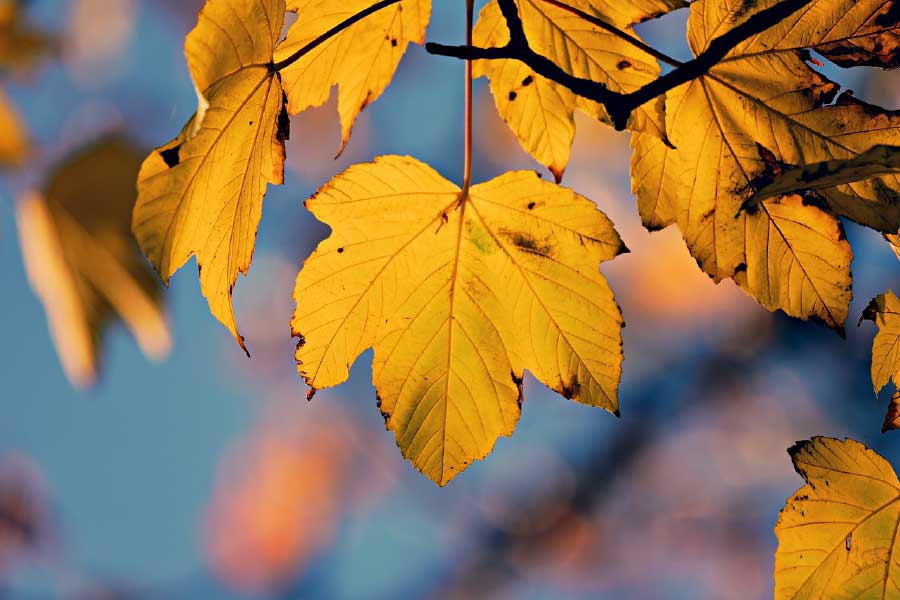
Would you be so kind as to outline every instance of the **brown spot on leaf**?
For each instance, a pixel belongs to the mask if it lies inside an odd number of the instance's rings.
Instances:
[[[166,150],[161,151],[160,155],[168,167],[172,168],[178,165],[180,162],[179,151],[180,153],[181,144],[180,144]]]
[[[514,91],[510,91],[508,95],[509,102],[510,101],[515,101],[517,97],[517,93]]]
[[[581,384],[578,380],[576,375],[573,375],[568,383],[563,383],[561,392],[563,396],[567,399],[572,399],[576,397],[580,392],[581,388]]]

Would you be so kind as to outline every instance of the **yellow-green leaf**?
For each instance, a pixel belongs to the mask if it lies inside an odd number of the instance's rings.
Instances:
[[[161,359],[169,352],[170,340],[160,300],[160,286],[139,251],[130,232],[131,213],[136,194],[134,186],[141,160],[140,152],[121,138],[110,138],[98,142],[84,149],[56,169],[43,192],[29,194],[17,204],[17,218],[23,255],[32,287],[44,305],[54,342],[67,375],[72,382],[82,387],[95,381],[103,332],[115,319],[122,319],[145,353],[152,358]]]
[[[442,486],[473,461],[488,455],[498,436],[511,434],[518,418],[523,370],[527,368],[538,379],[567,398],[616,412],[621,363],[621,316],[611,291],[597,266],[625,249],[611,222],[586,198],[542,180],[532,172],[513,172],[472,188],[468,198],[460,197],[460,189],[424,164],[408,157],[388,156],[370,164],[354,166],[321,189],[306,206],[334,231],[305,262],[293,294],[298,305],[291,325],[300,340],[296,354],[299,372],[313,389],[334,386],[346,380],[351,365],[364,350],[374,348],[373,379],[388,428],[394,432],[402,453],[422,472]]]
[[[267,183],[283,183],[284,144],[288,128],[280,77],[270,69],[274,47],[280,36],[285,10],[284,0],[209,0],[201,12],[197,26],[187,37],[185,51],[199,98],[199,110],[176,139],[154,151],[144,162],[138,179],[139,197],[134,213],[133,230],[144,252],[165,282],[192,256],[197,256],[201,286],[214,316],[225,325],[243,348],[245,344],[237,329],[230,295],[239,272],[246,274],[250,265]]]
[[[900,590],[900,484],[892,467],[882,456],[851,439],[841,440],[815,436],[812,440],[799,442],[789,450],[795,469],[807,483],[788,499],[775,527],[778,543],[775,559],[775,600],[822,598],[835,599],[878,599],[897,598]]]
[[[24,159],[28,151],[27,135],[20,123],[20,116],[3,91],[0,88],[0,136],[0,166],[19,165]]]
[[[334,85],[339,86],[338,107],[342,128],[342,149],[348,142],[354,122],[361,111],[378,98],[389,85],[409,43],[423,44],[431,12],[431,0],[403,0],[369,16],[339,33],[286,68],[282,72],[290,113],[295,114],[326,102]],[[276,62],[285,59],[337,25],[374,4],[376,0],[288,0],[287,8],[298,13],[298,18],[276,51]]]
[[[895,233],[900,227],[900,210],[885,210],[887,198],[900,192],[900,180],[893,174],[820,191],[821,205],[802,206],[795,199],[776,203],[791,206],[792,234],[779,224],[774,202],[763,202],[750,215],[741,210],[748,199],[790,167],[851,158],[869,149],[875,143],[900,144],[900,116],[863,103],[846,94],[830,105],[839,88],[805,64],[803,49],[837,48],[838,40],[815,19],[801,18],[792,31],[783,31],[779,37],[755,36],[737,47],[708,73],[669,92],[666,102],[668,135],[674,149],[645,134],[633,136],[633,186],[645,225],[654,229],[677,223],[700,267],[717,280],[734,277],[746,291],[770,309],[780,308],[799,318],[816,318],[835,328],[841,327],[850,297],[849,247],[832,213],[846,216],[883,232]],[[773,1],[745,4],[699,0],[691,5],[688,40],[695,55],[704,51],[712,40]],[[869,21],[852,19],[834,25],[848,35],[875,36],[888,26],[872,30]],[[810,5],[809,14],[832,14],[830,4],[817,0]],[[829,268],[816,256],[818,244],[824,244],[823,254],[842,259]],[[766,279],[747,275],[752,263],[767,264]],[[771,295],[772,286],[794,289],[791,294]]]
[[[889,381],[893,380],[896,386],[900,381],[900,320],[900,299],[889,289],[886,293],[880,295],[873,299],[863,313],[862,318],[873,322],[878,326],[879,330],[874,339],[872,350],[872,358],[871,373],[873,385],[876,393],[880,392]]]
[[[566,88],[535,73],[522,62],[513,60],[482,60],[475,63],[475,76],[488,76],[499,113],[515,134],[522,145],[538,162],[547,166],[559,181],[568,163],[575,132],[574,112],[577,108],[597,119],[609,123],[609,117],[601,105],[576,96]],[[572,75],[602,83],[613,91],[631,92],[654,80],[661,71],[656,60],[632,44],[567,11],[541,0],[519,0],[518,5],[525,33],[533,50],[551,60]],[[482,11],[474,32],[474,44],[483,47],[499,47],[509,42],[509,31],[496,0],[492,0]],[[628,128],[665,139],[665,121],[661,97],[634,111]],[[585,4],[581,7],[601,19],[613,21],[601,11],[608,3]],[[614,19],[641,20],[633,9],[613,14]],[[660,10],[660,3],[651,3]],[[667,3],[676,6],[681,3]]]

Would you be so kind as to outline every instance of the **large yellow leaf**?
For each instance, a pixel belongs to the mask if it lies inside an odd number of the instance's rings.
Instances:
[[[633,187],[645,225],[657,229],[676,222],[700,267],[717,280],[733,276],[743,288],[771,309],[779,308],[796,317],[820,319],[831,327],[839,327],[846,316],[850,294],[849,247],[832,212],[885,232],[895,233],[900,226],[900,212],[896,203],[900,182],[895,174],[823,190],[805,207],[791,200],[791,233],[774,207],[787,202],[765,201],[749,213],[740,210],[753,193],[776,178],[787,167],[854,157],[878,143],[900,143],[900,116],[862,103],[846,93],[831,105],[838,88],[805,63],[805,48],[834,52],[848,44],[883,34],[890,26],[858,15],[875,13],[884,2],[838,2],[815,0],[790,29],[760,34],[741,44],[707,74],[671,91],[667,97],[668,135],[675,150],[648,135],[634,136]],[[699,0],[691,5],[688,40],[695,55],[705,50],[711,41],[754,13],[773,4],[774,0],[749,5],[743,2]],[[750,274],[751,265],[765,255],[766,276]],[[770,294],[772,286],[794,289],[779,299]],[[818,254],[842,258],[828,269]],[[858,44],[853,52],[864,53],[865,44]]]
[[[0,165],[19,165],[26,156],[28,146],[26,133],[20,123],[20,117],[18,112],[10,102],[5,93],[0,88]]]
[[[560,181],[567,165],[575,132],[574,113],[576,108],[607,123],[610,119],[601,105],[576,96],[566,88],[535,73],[524,63],[514,60],[484,60],[475,62],[475,77],[487,76],[500,114],[524,147],[538,162],[547,166]],[[613,91],[631,92],[654,80],[661,71],[655,59],[622,38],[599,28],[576,15],[541,0],[519,0],[518,5],[525,33],[533,50],[553,61],[569,74],[601,83]],[[606,2],[582,2],[579,8],[611,23],[636,21],[682,5],[678,2],[648,2],[645,15],[637,6],[622,5],[618,11]],[[474,32],[474,44],[483,47],[503,47],[509,40],[509,31],[496,0],[492,0],[482,11]],[[666,139],[662,97],[635,110],[629,122],[629,128]]]
[[[334,85],[339,87],[338,109],[342,126],[342,149],[348,142],[354,122],[361,111],[378,98],[388,86],[409,43],[423,44],[431,12],[431,0],[403,0],[397,4],[385,8],[344,30],[304,56],[282,71],[290,113],[295,114],[326,102]],[[287,8],[298,13],[298,18],[276,51],[276,62],[285,59],[338,24],[375,4],[375,0],[288,0]]]
[[[208,300],[212,312],[244,347],[243,339],[238,333],[230,296],[239,272],[246,274],[250,265],[267,183],[283,183],[284,141],[289,133],[280,76],[271,69],[275,44],[280,37],[285,10],[284,0],[209,0],[201,12],[197,26],[187,37],[185,51],[199,99],[199,110],[175,140],[156,150],[144,161],[138,181],[139,193],[132,227],[142,249],[165,282],[192,256],[197,256],[202,291]]]
[[[775,529],[779,544],[775,557],[775,600],[824,598],[833,599],[883,599],[900,597],[900,492],[900,484],[892,467],[884,458],[856,441],[816,437],[811,440],[799,442],[789,450],[795,469],[807,482],[787,502],[780,514]]]
[[[862,319],[870,320],[878,326],[879,330],[873,341],[871,373],[873,385],[876,393],[880,392],[892,379],[896,386],[900,381],[900,299],[889,289],[886,293],[880,295],[873,299],[863,313]]]
[[[566,397],[616,413],[621,363],[621,314],[598,265],[625,250],[610,221],[585,198],[539,179],[534,172],[513,172],[472,188],[469,198],[460,199],[460,189],[414,158],[389,156],[370,164],[354,166],[321,189],[306,206],[334,231],[307,260],[298,277],[295,292],[297,307],[292,324],[299,341],[296,355],[299,371],[313,389],[335,386],[347,379],[349,368],[362,351],[374,346],[373,379],[388,428],[394,432],[403,454],[421,471],[442,486],[474,460],[487,456],[499,435],[510,435],[519,416],[523,370],[527,367],[539,380]]]
[[[117,137],[97,142],[69,159],[52,174],[44,192],[27,195],[17,206],[17,218],[23,255],[32,287],[44,305],[54,342],[69,379],[80,387],[92,383],[96,377],[102,335],[107,326],[118,317],[124,321],[145,353],[152,358],[162,358],[169,352],[170,340],[160,301],[160,286],[139,251],[130,232],[131,213],[136,194],[134,184],[141,161],[140,151]]]

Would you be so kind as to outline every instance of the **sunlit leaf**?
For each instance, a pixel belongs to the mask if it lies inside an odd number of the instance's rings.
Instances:
[[[0,88],[0,165],[7,166],[20,164],[26,156],[28,150],[27,135],[20,123],[20,115]]]
[[[488,76],[498,110],[526,150],[539,162],[547,166],[560,181],[568,163],[575,132],[574,112],[577,108],[596,118],[608,123],[609,117],[601,105],[578,97],[566,88],[535,73],[524,63],[513,60],[481,60],[475,64],[475,76]],[[654,80],[660,74],[660,67],[654,58],[627,41],[543,0],[519,0],[518,5],[526,36],[533,50],[550,59],[572,75],[602,83],[613,91],[630,92]],[[483,47],[501,46],[509,42],[509,32],[498,3],[494,0],[482,10],[474,32],[474,44]],[[629,128],[665,139],[665,126],[662,97],[634,111],[629,122]],[[609,2],[580,6],[601,19],[635,21],[663,10],[661,3],[648,3],[648,14],[631,9],[615,10],[612,18],[601,11],[610,8]],[[670,2],[673,9],[682,3]]]
[[[44,305],[54,342],[67,375],[78,386],[90,385],[96,377],[103,333],[114,320],[122,319],[145,353],[156,360],[162,358],[169,352],[170,340],[160,301],[160,286],[138,249],[130,233],[131,211],[135,201],[134,183],[140,164],[140,152],[121,138],[109,138],[95,143],[69,159],[55,170],[43,192],[29,194],[16,207],[23,255],[32,286]]]
[[[839,88],[805,63],[805,49],[834,51],[842,43],[817,19],[802,17],[789,32],[760,34],[739,45],[707,74],[673,90],[667,96],[668,135],[675,148],[668,148],[650,135],[634,136],[633,186],[646,227],[654,229],[677,223],[701,268],[717,280],[733,277],[746,291],[770,309],[781,309],[795,317],[817,319],[836,329],[844,323],[850,298],[849,247],[833,214],[845,216],[885,233],[896,233],[900,225],[900,209],[889,205],[900,189],[896,174],[820,191],[820,202],[804,206],[794,200],[762,202],[749,212],[741,210],[750,197],[790,167],[855,157],[875,144],[900,144],[900,115],[860,102],[847,93],[830,105]],[[774,1],[745,5],[699,0],[691,5],[688,42],[697,55],[716,37]],[[861,18],[858,10],[839,12],[824,0],[815,0],[809,8],[810,15],[824,15],[846,36],[867,40],[893,26]],[[830,268],[817,256],[819,244],[830,260],[840,257]],[[789,225],[777,207],[792,206]],[[872,15],[882,3],[862,2]],[[784,291],[777,296],[770,293],[774,286]],[[767,268],[752,272],[754,262]]]
[[[283,183],[284,141],[289,133],[280,76],[270,69],[274,47],[280,36],[285,12],[284,0],[209,0],[201,12],[197,26],[187,37],[185,51],[199,99],[199,110],[176,139],[152,152],[139,172],[139,194],[132,227],[142,249],[163,279],[167,280],[193,256],[197,256],[201,287],[214,316],[224,324],[243,348],[245,344],[236,327],[231,296],[238,273],[246,274],[250,266],[267,183]]]
[[[811,440],[799,442],[789,450],[795,469],[807,482],[787,502],[780,514],[775,529],[779,544],[775,557],[775,600],[817,598],[841,599],[860,598],[896,598],[900,587],[900,538],[897,534],[900,526],[900,484],[892,467],[884,458],[856,441],[817,437]]]
[[[826,161],[788,170],[782,173],[771,183],[754,193],[748,202],[753,202],[779,195],[806,190],[820,190],[900,172],[900,147],[896,146],[878,145],[851,159]],[[891,210],[887,197],[882,210]],[[895,195],[890,197],[894,205],[900,198]]]
[[[862,319],[869,320],[875,323],[879,329],[873,343],[871,373],[873,385],[876,393],[881,391],[892,379],[896,385],[900,380],[900,319],[900,299],[890,290],[873,299],[863,313]]]
[[[410,43],[423,44],[431,12],[431,0],[403,0],[397,4],[387,7],[342,31],[282,71],[290,114],[295,114],[326,102],[333,86],[338,85],[338,107],[342,128],[341,151],[348,142],[354,122],[359,114],[385,91]],[[287,8],[298,13],[298,18],[276,51],[276,62],[285,59],[337,25],[375,4],[375,0],[349,0],[338,2],[331,0],[288,0]]]
[[[334,230],[305,263],[296,283],[293,328],[300,340],[296,355],[299,371],[313,390],[336,385],[347,379],[350,367],[362,351],[374,346],[373,379],[388,428],[394,432],[403,454],[435,482],[445,484],[474,460],[487,456],[499,435],[510,435],[518,419],[523,369],[565,397],[616,412],[621,363],[621,314],[598,265],[625,250],[610,221],[584,198],[540,179],[532,172],[510,173],[472,188],[470,197],[461,201],[460,190],[429,167],[411,158],[391,156],[349,169],[319,191],[306,206]]]

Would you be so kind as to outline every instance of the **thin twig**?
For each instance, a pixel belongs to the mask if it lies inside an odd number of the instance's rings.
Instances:
[[[302,47],[283,60],[270,66],[272,71],[280,71],[289,66],[331,38],[360,21],[383,9],[400,2],[402,0],[383,0],[352,16],[340,23]]]
[[[518,60],[529,66],[538,74],[567,88],[577,95],[604,105],[615,128],[621,130],[625,128],[632,112],[642,105],[671,90],[706,74],[741,43],[775,25],[809,4],[813,0],[784,0],[753,15],[745,21],[712,41],[705,50],[692,60],[681,64],[667,74],[660,77],[633,92],[625,94],[612,91],[601,83],[573,76],[544,56],[537,53],[529,46],[519,14],[514,0],[497,0],[510,32],[510,41],[505,46],[496,48],[480,48],[472,46],[449,46],[432,43],[426,44],[426,50],[432,54],[468,60],[488,60],[507,59]]]
[[[461,198],[468,198],[472,177],[473,135],[473,60],[467,60],[465,74],[465,127],[464,174]],[[471,46],[473,42],[473,30],[474,0],[466,0],[466,45]]]

